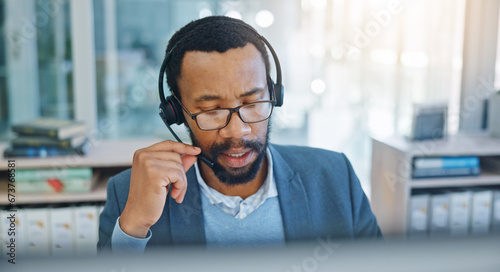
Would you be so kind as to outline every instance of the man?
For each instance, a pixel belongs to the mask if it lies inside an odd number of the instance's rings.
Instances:
[[[270,66],[267,51],[261,38],[242,21],[226,17],[214,16],[193,21],[178,31],[170,40],[166,51],[171,53],[167,68],[167,81],[175,99],[180,105],[194,146],[172,141],[161,142],[135,152],[131,169],[112,177],[108,182],[108,199],[100,218],[99,248],[110,248],[114,251],[143,251],[147,245],[204,244],[208,246],[257,245],[274,245],[296,240],[305,240],[323,237],[349,239],[382,237],[378,225],[351,165],[343,154],[305,147],[287,147],[268,144],[270,117],[276,97],[273,89],[269,88]],[[197,158],[201,154],[215,164],[211,167]]]

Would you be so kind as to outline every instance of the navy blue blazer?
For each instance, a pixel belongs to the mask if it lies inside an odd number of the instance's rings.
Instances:
[[[382,236],[375,217],[371,210],[370,206],[350,163],[344,154],[315,148],[292,146],[282,146],[271,144],[269,146],[273,160],[273,168],[283,222],[286,241],[307,240],[319,237],[328,237],[341,239],[374,238]],[[204,221],[199,186],[193,166],[186,174],[188,179],[188,186],[186,195],[182,204],[178,204],[171,197],[167,197],[163,213],[158,222],[151,227],[152,235],[147,247],[155,245],[206,244],[204,228]],[[110,178],[107,185],[107,201],[103,211],[100,216],[98,248],[103,249],[110,248],[111,235],[117,219],[125,207],[128,195],[131,170],[128,169]]]

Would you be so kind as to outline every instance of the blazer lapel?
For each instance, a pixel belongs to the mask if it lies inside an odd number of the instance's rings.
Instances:
[[[304,189],[303,183],[300,176],[291,169],[285,159],[270,144],[270,148],[272,155],[274,176],[278,192],[278,197],[281,209],[285,231],[285,236],[287,241],[310,239],[312,238],[312,222],[309,209],[309,204],[307,196]]]
[[[204,227],[204,223],[200,192],[194,166],[186,173],[188,181],[188,188],[183,203],[179,204],[169,196],[169,204],[170,226],[173,244],[205,244],[206,242]]]

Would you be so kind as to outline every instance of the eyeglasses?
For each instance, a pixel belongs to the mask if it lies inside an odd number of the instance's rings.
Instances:
[[[229,124],[232,114],[236,112],[244,123],[248,124],[261,122],[270,118],[275,104],[274,100],[259,101],[243,105],[233,108],[224,108],[205,111],[194,114],[190,113],[184,106],[176,96],[173,97],[175,98],[190,117],[196,122],[198,127],[202,130],[214,130],[224,128]]]

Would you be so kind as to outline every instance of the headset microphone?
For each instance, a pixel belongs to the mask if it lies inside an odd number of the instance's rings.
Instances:
[[[173,124],[182,125],[185,121],[182,108],[178,101],[172,95],[165,97],[163,86],[163,81],[166,70],[167,63],[168,63],[175,48],[184,39],[179,39],[167,53],[161,66],[158,83],[159,94],[160,98],[159,115],[169,130],[178,142],[183,143],[170,127]],[[284,87],[282,84],[282,79],[280,63],[276,53],[268,41],[262,36],[252,27],[243,23],[232,21],[227,21],[227,23],[232,23],[244,27],[257,36],[268,48],[273,58],[276,68],[276,84],[268,76],[268,85],[270,96],[275,102],[275,107],[282,107],[284,96]],[[200,154],[197,157],[211,168],[213,168],[214,164],[209,158],[204,155]]]

